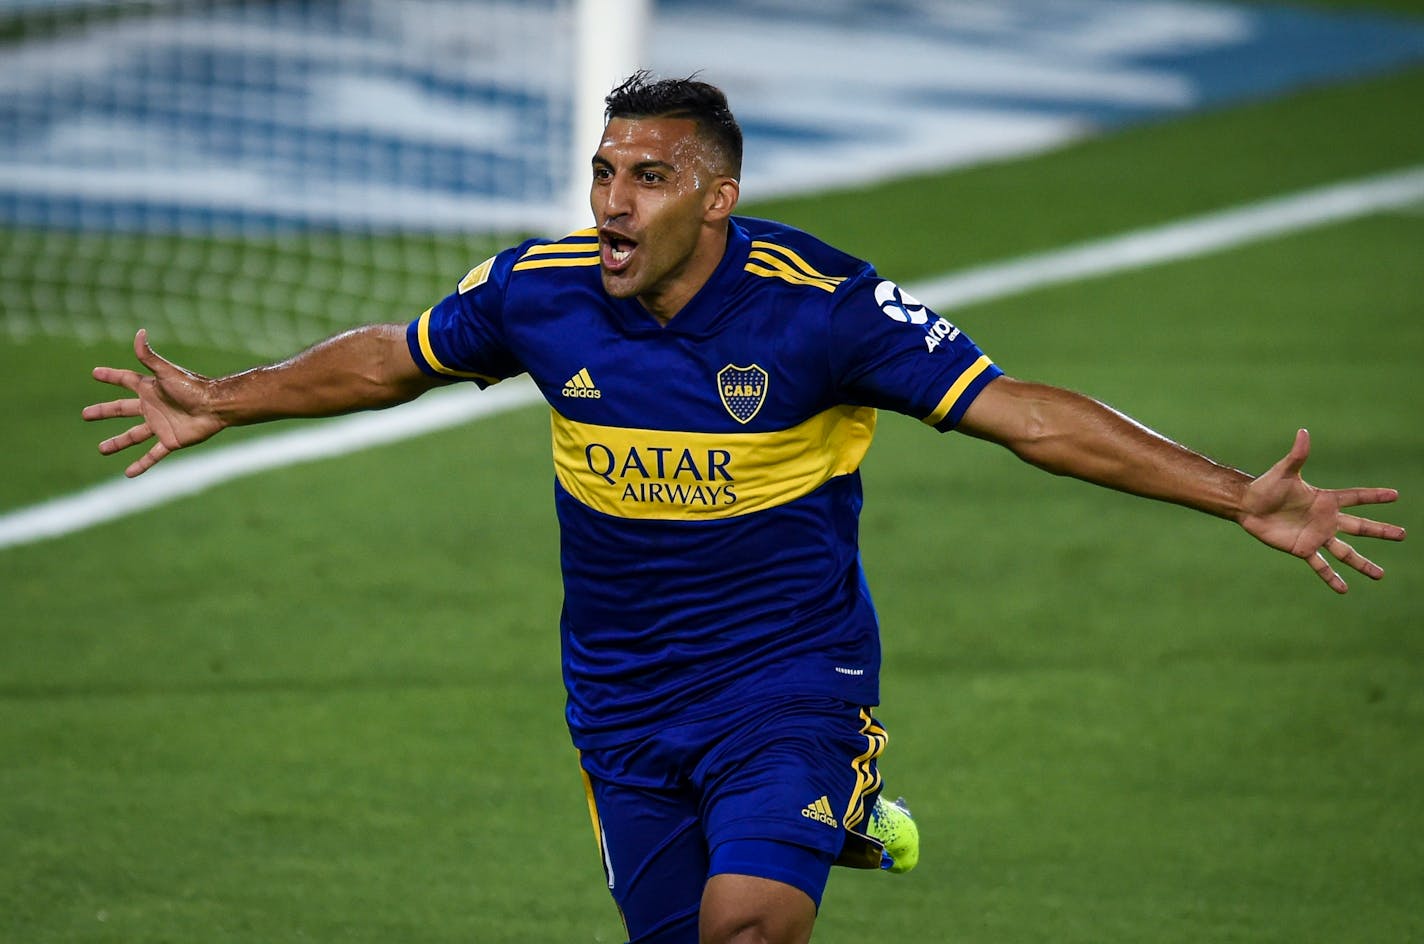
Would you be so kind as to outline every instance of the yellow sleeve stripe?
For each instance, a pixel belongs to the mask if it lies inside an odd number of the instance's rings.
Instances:
[[[557,242],[532,246],[521,255],[513,267],[513,271],[552,267],[587,266],[597,265],[600,260],[600,248],[597,241],[597,231],[593,229],[583,229],[570,234]]]
[[[810,265],[797,253],[785,247],[763,240],[754,240],[745,271],[760,276],[778,278],[791,284],[813,286],[832,293],[845,279],[841,277],[826,276]]]
[[[600,257],[596,252],[590,255],[582,256],[563,256],[517,262],[512,271],[519,271],[542,268],[555,267],[589,267],[599,265]]]
[[[949,414],[970,384],[993,363],[986,354],[982,356],[963,372],[943,397],[933,412],[923,419],[924,423],[932,426],[937,424]]]
[[[596,242],[568,243],[560,242],[533,246],[521,254],[519,262],[534,256],[563,254],[568,255],[581,255],[598,251],[598,246]]]
[[[750,254],[748,263],[743,267],[746,272],[763,277],[771,277],[780,279],[794,285],[804,285],[819,288],[827,292],[834,292],[840,280],[811,278],[793,269],[784,262],[764,252],[754,251]],[[761,265],[757,263],[765,263],[768,265]]]
[[[420,350],[427,363],[438,372],[450,376],[482,380],[491,384],[497,383],[499,378],[479,373],[462,371],[451,368],[443,364],[434,353],[429,336],[429,322],[433,309],[427,309],[419,318],[417,326],[417,334]]]
[[[769,251],[779,254],[787,260],[802,273],[814,279],[827,281],[838,284],[844,281],[844,277],[832,277],[820,272],[806,262],[799,254],[788,248],[763,240],[753,240],[752,245],[753,250],[760,250]]]
[[[794,285],[805,285],[819,288],[827,292],[834,292],[835,286],[822,282],[816,281],[786,269],[775,269],[765,267],[749,261],[744,268],[745,272],[762,277],[777,278]]]

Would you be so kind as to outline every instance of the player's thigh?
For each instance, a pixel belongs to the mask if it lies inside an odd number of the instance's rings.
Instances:
[[[697,920],[708,867],[708,852],[699,815],[697,798],[689,791],[643,789],[609,782],[585,775],[594,827],[609,888],[633,944],[698,944]]]
[[[711,874],[743,874],[784,883],[802,891],[818,908],[831,865],[844,847],[847,829],[863,830],[867,807],[881,786],[876,761],[886,741],[885,732],[866,709],[830,699],[812,698],[784,704],[746,719],[699,770]],[[765,843],[759,849],[747,843]]]

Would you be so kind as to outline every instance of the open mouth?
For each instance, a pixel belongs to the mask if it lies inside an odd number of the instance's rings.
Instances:
[[[636,242],[622,235],[606,232],[601,233],[602,263],[605,269],[614,272],[620,272],[628,266],[637,247]]]

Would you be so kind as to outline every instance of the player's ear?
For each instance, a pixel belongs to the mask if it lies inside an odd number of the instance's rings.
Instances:
[[[709,192],[705,219],[710,222],[724,220],[733,213],[739,197],[739,182],[732,177],[718,177]]]

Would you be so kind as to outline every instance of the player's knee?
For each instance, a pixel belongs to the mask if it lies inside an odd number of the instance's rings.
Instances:
[[[796,929],[787,926],[783,916],[767,915],[744,915],[724,920],[708,921],[704,913],[699,944],[802,944],[809,939],[809,933],[801,933]]]
[[[803,892],[783,883],[742,875],[720,874],[712,876],[704,893],[700,917],[700,944],[805,944],[810,938],[816,912],[815,903]]]

